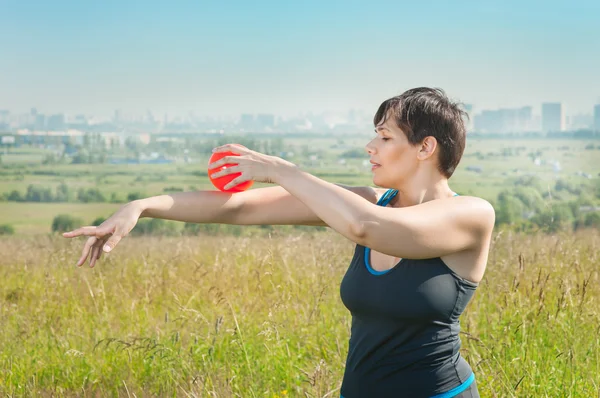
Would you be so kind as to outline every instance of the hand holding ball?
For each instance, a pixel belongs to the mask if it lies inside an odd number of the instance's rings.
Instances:
[[[225,185],[226,185],[234,179],[241,175],[241,173],[237,173],[231,174],[225,176],[214,178],[211,176],[219,171],[235,165],[237,164],[226,164],[220,167],[212,169],[208,169],[208,176],[211,182],[215,187],[221,191],[235,193],[244,191],[248,189],[253,185],[254,181],[250,180],[239,184],[232,187],[228,189],[224,189]],[[218,153],[213,153],[209,160],[209,164],[217,161],[224,157],[229,156],[240,156],[231,152],[220,152]],[[242,145],[236,144],[240,146]]]

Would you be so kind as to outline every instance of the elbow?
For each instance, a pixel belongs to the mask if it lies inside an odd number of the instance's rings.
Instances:
[[[366,240],[368,235],[368,227],[366,222],[359,220],[355,220],[349,224],[349,233],[352,241],[359,244],[363,244]]]

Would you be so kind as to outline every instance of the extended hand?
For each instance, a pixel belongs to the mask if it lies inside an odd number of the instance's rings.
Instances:
[[[119,242],[125,236],[135,227],[142,211],[140,207],[134,202],[129,202],[122,207],[98,227],[92,226],[85,226],[63,234],[67,238],[72,238],[83,235],[89,237],[83,248],[81,256],[76,265],[81,266],[90,254],[90,267],[93,267],[104,251],[107,252],[111,251]]]
[[[214,169],[222,166],[226,164],[237,164],[234,166],[228,167],[213,174],[212,177],[216,178],[236,173],[242,174],[223,187],[226,189],[247,181],[252,180],[258,182],[273,183],[277,183],[282,171],[287,168],[296,168],[294,164],[278,157],[263,154],[238,145],[228,144],[213,149],[213,153],[226,152],[231,152],[240,156],[226,156],[215,162],[208,165],[209,169]]]

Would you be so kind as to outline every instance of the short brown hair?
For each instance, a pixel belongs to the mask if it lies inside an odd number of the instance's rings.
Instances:
[[[423,87],[408,90],[398,96],[388,99],[381,104],[374,117],[373,122],[375,126],[385,122],[391,115],[398,127],[403,130],[412,146],[421,143],[427,135],[435,137],[440,148],[438,160],[440,172],[447,178],[451,177],[460,161],[464,151],[466,142],[466,130],[464,118],[468,118],[468,114],[462,109],[461,104],[450,100],[442,89]]]

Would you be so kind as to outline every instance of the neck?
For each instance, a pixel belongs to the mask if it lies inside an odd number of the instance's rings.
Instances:
[[[415,205],[437,199],[452,197],[453,193],[448,184],[448,179],[438,173],[427,175],[415,175],[412,179],[401,186],[396,188],[399,193],[394,207],[403,207]]]

